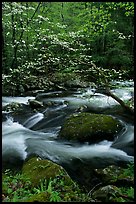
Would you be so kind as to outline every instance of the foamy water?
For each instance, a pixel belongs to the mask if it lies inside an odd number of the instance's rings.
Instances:
[[[91,145],[87,143],[82,144],[74,143],[66,141],[58,140],[57,136],[61,128],[62,123],[66,116],[76,109],[82,105],[86,105],[91,108],[92,107],[96,109],[100,107],[104,107],[111,106],[117,104],[115,100],[102,94],[93,92],[88,89],[85,93],[77,94],[71,96],[65,97],[45,99],[45,101],[54,101],[59,104],[49,107],[41,112],[35,113],[30,117],[22,124],[15,122],[13,118],[9,117],[6,121],[2,123],[2,157],[8,161],[12,157],[19,158],[25,160],[29,156],[35,154],[39,156],[43,159],[49,159],[59,164],[65,164],[70,165],[70,168],[78,168],[78,165],[84,164],[89,165],[92,169],[105,167],[112,164],[119,165],[123,162],[124,163],[135,160],[133,156],[129,156],[125,151],[126,147],[134,141],[134,129],[133,125],[126,124],[126,130],[119,135],[115,141],[110,142],[105,140],[96,144]],[[7,104],[13,102],[27,103],[29,99],[35,97],[3,97],[3,103]],[[126,90],[122,91],[122,90],[115,89],[114,92],[124,100],[131,98],[131,89]],[[29,129],[36,126],[36,131]]]
[[[31,96],[25,97],[13,97],[9,96],[7,97],[2,97],[2,106],[4,106],[9,104],[13,102],[21,103],[26,104],[28,103],[28,99],[32,99],[36,98]]]

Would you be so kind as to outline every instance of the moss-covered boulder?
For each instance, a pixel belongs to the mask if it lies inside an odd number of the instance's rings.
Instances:
[[[92,197],[98,201],[105,202],[114,202],[116,197],[119,197],[120,195],[120,189],[117,187],[113,185],[106,185],[108,186],[104,186],[100,188],[93,193],[92,192]]]
[[[122,124],[116,119],[111,116],[102,114],[81,113],[80,113],[78,114],[74,114],[67,118],[62,127],[58,137],[63,139],[79,141],[80,142],[88,142],[93,143],[98,142],[103,140],[107,140],[112,141],[116,135],[122,128]]]
[[[29,196],[29,198],[23,198],[20,200],[18,201],[23,202],[50,202],[50,195],[47,191],[43,191],[45,192],[42,192]]]
[[[63,174],[63,175],[65,178],[65,182],[67,183],[71,183],[73,182],[66,172],[63,167],[56,164],[51,161],[47,160],[41,160],[41,158],[34,157],[25,162],[22,169],[22,173],[28,178],[29,178],[32,184],[32,187],[36,187],[36,186],[40,185],[40,182],[46,180],[47,182],[51,179],[49,178],[53,179]]]
[[[92,193],[92,198],[98,201],[99,202],[114,202],[112,203],[117,202],[134,202],[134,188],[131,188],[133,187],[127,189],[123,187],[121,188],[118,187],[113,185],[108,185],[106,186],[100,187],[100,188]]]
[[[75,183],[70,177],[67,173],[64,168],[48,160],[41,160],[40,158],[34,157],[35,158],[31,158],[27,161],[25,163],[22,169],[22,174],[24,178],[28,178],[31,184],[31,190],[38,192],[28,196],[24,197],[19,200],[21,202],[46,202],[73,201],[91,201],[91,198],[86,196],[85,193],[82,188],[79,188],[78,184]],[[41,190],[38,190],[41,186],[42,184],[42,188],[39,189]]]
[[[102,182],[106,184],[110,184],[109,183],[117,186],[118,187],[132,187],[130,186],[134,187],[134,165],[133,163],[129,163],[127,168],[124,168],[112,165],[103,169],[95,169],[94,172],[95,170],[95,175],[97,175],[97,176],[101,181]]]

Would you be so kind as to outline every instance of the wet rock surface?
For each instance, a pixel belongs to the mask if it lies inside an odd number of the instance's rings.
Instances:
[[[37,108],[35,109],[43,107],[43,103],[33,99],[29,99],[28,101],[31,108],[32,107],[33,109]]]
[[[110,116],[102,114],[81,113],[80,113],[78,114],[74,114],[67,119],[62,127],[61,132],[60,130],[59,138],[62,138],[70,140],[76,140],[80,142],[87,142],[94,143],[99,141],[106,140],[112,141],[117,133],[122,129],[122,126],[120,122],[114,118]]]
[[[30,178],[30,180],[32,183],[32,187],[37,186],[41,183],[40,182],[46,179],[47,183],[51,177],[53,179],[58,176],[58,177],[62,174],[64,174],[64,176],[66,179],[68,183],[72,182],[71,178],[69,177],[67,173],[64,169],[64,168],[53,162],[48,160],[40,160],[42,159],[38,157],[34,157],[25,162],[22,168],[22,172],[25,176]]]

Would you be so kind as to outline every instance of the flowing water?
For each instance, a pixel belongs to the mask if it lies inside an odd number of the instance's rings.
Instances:
[[[23,161],[32,155],[37,155],[43,159],[48,159],[72,170],[78,169],[82,165],[86,165],[93,169],[98,168],[102,168],[112,164],[119,165],[125,164],[130,161],[133,161],[134,129],[133,122],[114,114],[114,117],[116,117],[123,123],[124,127],[122,131],[118,135],[115,141],[103,141],[96,144],[80,143],[66,141],[58,139],[58,135],[62,125],[67,117],[74,112],[79,112],[81,106],[87,107],[86,109],[98,113],[103,110],[103,114],[109,108],[111,109],[119,105],[116,101],[110,97],[105,96],[99,93],[95,93],[91,87],[86,89],[68,93],[62,92],[52,92],[43,94],[39,94],[36,98],[46,104],[51,103],[51,105],[44,108],[39,112],[29,114],[27,111],[21,114],[6,114],[6,119],[2,123],[2,149],[3,165],[11,164],[13,165],[17,164],[21,161]],[[113,92],[118,96],[124,100],[131,98],[134,90],[133,85],[128,87],[124,87],[120,89],[114,89]],[[14,101],[27,105],[27,100],[35,97],[2,97],[3,106]]]

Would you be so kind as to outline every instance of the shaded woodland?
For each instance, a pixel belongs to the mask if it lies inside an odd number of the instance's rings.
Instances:
[[[2,2],[2,56],[3,74],[9,74],[14,75],[18,79],[19,76],[25,78],[26,75],[41,75],[56,72],[89,72],[90,80],[94,80],[96,77],[95,69],[90,69],[90,61],[94,62],[99,68],[106,70],[112,70],[114,76],[118,76],[118,71],[122,71],[125,78],[133,78],[133,69],[134,33],[134,2],[52,2]]]

